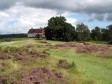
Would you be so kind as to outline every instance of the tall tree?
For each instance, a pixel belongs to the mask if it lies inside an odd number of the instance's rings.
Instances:
[[[92,29],[91,34],[92,39],[95,40],[102,40],[102,36],[101,29],[100,27],[95,27],[95,29]]]
[[[53,17],[48,20],[48,25],[45,29],[45,31],[46,39],[53,40],[59,40],[68,41],[72,41],[74,39],[74,35],[75,29],[70,23],[67,23],[65,17],[61,16],[57,17],[59,16],[55,17]]]
[[[106,41],[110,40],[109,35],[109,30],[106,28],[102,28],[104,29],[101,29],[102,36],[102,40],[105,41]]]
[[[109,40],[112,40],[112,24],[108,26],[107,27],[107,28],[109,32],[108,35],[109,33],[109,38],[108,36]]]
[[[77,34],[76,35],[78,36],[76,37],[78,41],[90,41],[91,40],[90,31],[87,25],[86,25],[82,23],[81,24],[77,24],[76,28],[76,32]]]

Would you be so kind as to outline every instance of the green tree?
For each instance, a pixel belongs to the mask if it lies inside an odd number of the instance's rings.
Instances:
[[[46,39],[51,40],[59,40],[66,41],[70,41],[74,40],[74,34],[75,36],[74,32],[75,34],[75,28],[69,23],[67,23],[65,17],[61,16],[57,17],[59,16],[55,17],[53,17],[48,20],[48,25],[45,29],[45,33]]]
[[[38,35],[37,33],[36,38],[40,39],[41,35],[39,33]]]
[[[76,39],[79,41],[90,41],[91,40],[90,31],[87,25],[86,25],[82,23],[81,24],[77,24],[76,29],[76,34],[77,32],[76,37]]]
[[[92,29],[91,34],[92,39],[95,40],[102,40],[102,36],[101,29],[100,27],[95,27],[95,29]]]
[[[109,31],[106,27],[106,30],[104,27],[102,30],[101,28],[102,36],[102,40],[105,41],[109,41],[110,40],[109,35]]]
[[[108,26],[107,26],[109,37],[108,36],[109,40],[112,40],[112,24]]]

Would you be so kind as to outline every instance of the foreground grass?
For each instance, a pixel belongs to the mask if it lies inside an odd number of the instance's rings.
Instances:
[[[66,51],[62,50],[55,50],[59,52],[53,52],[54,50],[49,51],[52,52],[51,55],[52,56],[56,58],[65,59],[69,61],[70,62],[74,61],[76,64],[78,68],[81,73],[81,76],[86,78],[90,78],[91,80],[91,78],[97,82],[97,84],[111,84],[112,82],[112,59],[110,58],[106,59],[95,56],[95,54],[78,54],[76,53],[74,47],[73,49],[65,50]]]
[[[14,71],[18,70],[21,66],[18,62],[14,62],[11,60],[0,60],[0,63],[4,63],[5,65],[6,66],[2,68],[1,66],[0,71],[1,74],[7,74],[5,75],[12,73]]]
[[[35,50],[39,51],[43,51],[47,49],[49,49],[48,51],[50,54],[50,56],[48,58],[44,59],[32,59],[32,63],[28,66],[22,66],[24,65],[20,62],[21,63],[14,63],[11,61],[6,61],[11,65],[9,66],[13,68],[10,68],[4,72],[7,74],[11,72],[9,71],[18,70],[22,68],[20,67],[24,67],[25,70],[30,69],[36,67],[47,67],[52,70],[54,69],[55,70],[63,73],[66,77],[66,80],[67,78],[69,84],[95,84],[93,83],[100,84],[112,84],[112,58],[103,58],[99,57],[95,54],[84,54],[76,53],[76,48],[59,48],[57,49],[53,48],[51,49],[48,47],[44,46],[45,41],[46,42],[53,45],[63,43],[65,42],[51,41],[42,40],[30,39],[25,39],[27,40],[16,41],[12,43],[7,44],[3,43],[3,45],[1,42],[1,46],[4,48],[11,47],[19,47],[31,45],[41,45],[39,47],[35,46],[32,48]],[[66,59],[69,63],[70,65],[73,62],[75,62],[76,67],[74,67],[70,69],[64,69],[57,67],[57,64],[59,59]],[[1,60],[0,60],[1,63],[3,61]],[[4,62],[6,62],[5,60]],[[15,66],[13,67],[11,66]],[[1,71],[0,73],[2,73]]]

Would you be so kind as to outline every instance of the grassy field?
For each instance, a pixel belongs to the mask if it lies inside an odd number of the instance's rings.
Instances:
[[[54,48],[47,46],[45,46],[46,43],[51,45],[62,44],[66,42],[54,41],[39,40],[35,39],[28,39],[24,38],[26,39],[21,39],[13,40],[10,42],[2,42],[0,43],[1,49],[5,50],[12,53],[13,54],[15,54],[10,51],[11,48],[17,48],[31,46],[30,49],[36,51],[42,52],[46,50],[50,54],[47,58],[43,59],[35,59],[31,58],[31,64],[28,65],[23,62],[19,61],[13,61],[8,59],[6,60],[1,60],[0,58],[0,63],[4,63],[8,64],[8,67],[3,68],[5,69],[0,69],[0,74],[6,74],[4,75],[11,74],[13,72],[18,71],[24,68],[24,69],[26,72],[32,69],[32,68],[41,67],[46,67],[51,70],[56,70],[58,72],[64,73],[63,74],[68,84],[112,84],[112,58],[102,58],[97,56],[97,54],[93,53],[94,54],[88,53],[77,53],[76,51],[76,47],[66,48]],[[73,62],[74,64],[75,65],[71,68],[67,69],[62,68],[57,66],[59,59],[63,59],[67,60],[67,61],[71,66]],[[47,84],[51,84],[53,83],[49,83]],[[97,43],[96,45],[98,45]]]

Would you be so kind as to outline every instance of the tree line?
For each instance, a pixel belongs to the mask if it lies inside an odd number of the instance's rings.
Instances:
[[[0,35],[0,39],[7,38],[26,38],[27,36],[27,34],[23,33],[19,34],[4,34]]]
[[[45,33],[46,39],[50,40],[54,40],[67,41],[71,41],[75,40],[80,41],[89,41],[93,40],[98,41],[108,41],[112,40],[112,25],[110,25],[105,28],[95,27],[94,29],[90,30],[87,25],[83,24],[83,23],[75,25],[77,26],[75,27],[71,24],[66,22],[66,18],[62,16],[55,16],[57,17],[53,17],[48,20],[48,25],[45,29]]]

